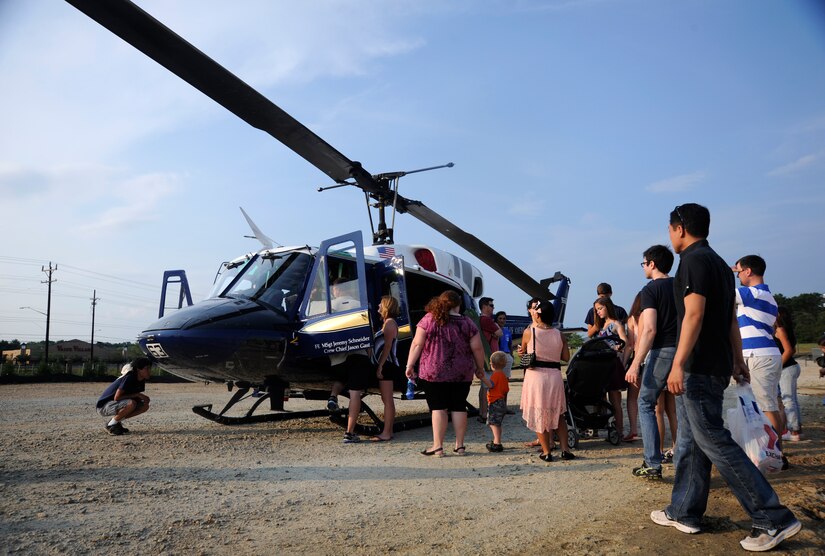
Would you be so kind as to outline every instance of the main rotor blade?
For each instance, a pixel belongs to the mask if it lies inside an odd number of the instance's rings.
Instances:
[[[475,236],[464,231],[429,208],[419,201],[409,200],[398,195],[398,212],[407,212],[432,228],[441,233],[472,254],[530,296],[551,299],[555,297],[550,291],[528,275],[517,266]]]
[[[273,136],[337,182],[342,182],[354,177],[362,187],[372,194],[380,189],[373,178],[356,163],[350,160],[261,94],[129,0],[65,0],[70,4],[202,92],[251,125]]]

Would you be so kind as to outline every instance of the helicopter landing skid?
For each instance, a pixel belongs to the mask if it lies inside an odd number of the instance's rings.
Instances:
[[[327,416],[329,412],[325,410],[291,411],[284,410],[284,394],[285,390],[283,387],[277,388],[273,383],[273,392],[262,392],[250,409],[243,416],[235,417],[225,415],[226,412],[238,402],[249,397],[250,386],[244,383],[238,384],[238,388],[224,408],[218,413],[212,412],[212,404],[204,404],[192,407],[193,412],[200,416],[223,425],[229,425],[250,424]],[[255,410],[265,401],[269,401],[272,413],[254,415]]]
[[[425,427],[430,427],[432,423],[431,414],[423,414],[413,415],[398,419],[393,423],[393,433]],[[355,432],[360,435],[367,436],[374,436],[378,435],[383,431],[384,423],[370,407],[362,400],[361,405],[361,410],[367,413],[374,425],[356,424]],[[330,421],[344,428],[347,428],[347,408],[341,408],[340,410],[330,415]],[[478,415],[480,411],[468,402],[466,402],[468,417],[473,417]]]
[[[291,412],[287,411],[282,412],[257,415],[252,415],[253,408],[246,415],[238,417],[228,416],[212,412],[212,404],[204,404],[192,407],[193,412],[200,416],[223,425],[230,425],[249,424],[280,421],[296,419],[320,417],[329,415],[328,410],[315,410]]]

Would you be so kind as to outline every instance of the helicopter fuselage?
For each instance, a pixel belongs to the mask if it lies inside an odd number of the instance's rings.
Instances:
[[[144,330],[139,337],[140,347],[163,369],[180,377],[198,381],[247,383],[260,386],[273,380],[297,389],[327,386],[333,381],[331,367],[345,358],[347,353],[371,349],[375,332],[381,328],[381,322],[376,310],[382,296],[391,294],[400,302],[398,355],[405,360],[414,325],[424,314],[424,307],[430,298],[450,288],[462,294],[468,309],[475,311],[473,294],[480,295],[484,284],[480,272],[467,262],[440,250],[422,246],[363,246],[359,231],[326,241],[317,249],[306,247],[269,249],[249,254],[222,265],[208,299],[164,316]],[[404,264],[407,259],[415,260],[415,264]]]

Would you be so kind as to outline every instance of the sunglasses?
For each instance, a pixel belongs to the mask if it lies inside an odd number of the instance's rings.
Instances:
[[[674,209],[681,224],[684,226],[684,219],[680,211],[680,209],[682,205],[678,205],[680,206],[676,206],[675,209]]]

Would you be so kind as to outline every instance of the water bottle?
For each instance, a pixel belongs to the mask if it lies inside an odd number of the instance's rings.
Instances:
[[[407,388],[405,396],[406,399],[410,400],[414,399],[415,393],[415,388],[416,384],[412,379],[408,379]]]

